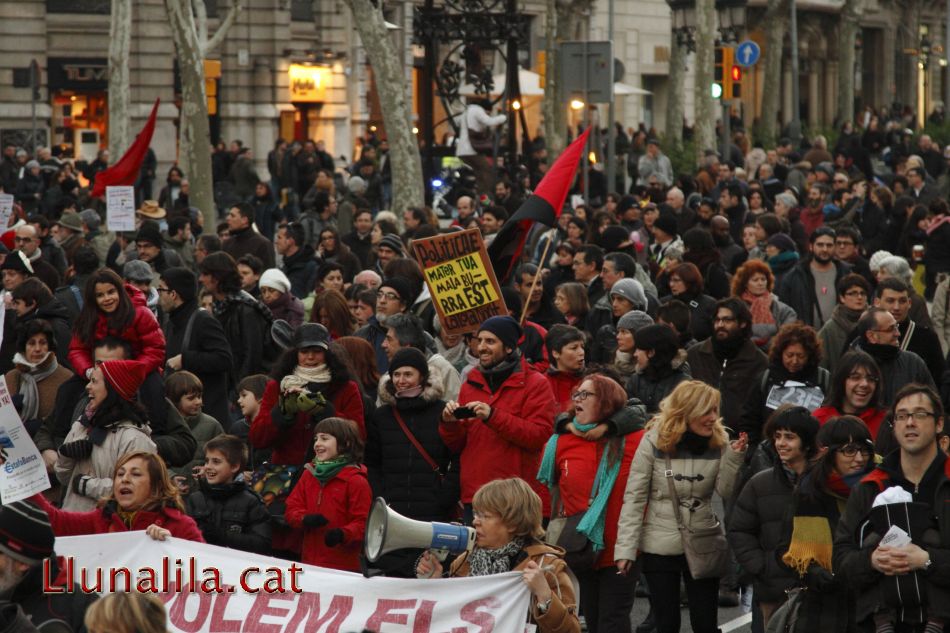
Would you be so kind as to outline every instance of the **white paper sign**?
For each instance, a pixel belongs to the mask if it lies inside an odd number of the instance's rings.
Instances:
[[[130,186],[107,186],[106,191],[107,221],[107,228],[111,231],[135,231],[135,205],[134,188]]]
[[[13,213],[14,197],[12,194],[0,194],[0,230],[5,230]]]
[[[158,542],[139,531],[56,538],[56,553],[63,558],[63,577],[100,593],[128,590],[125,579],[131,579],[131,589],[147,590],[154,588],[167,607],[169,631],[194,633],[232,631],[342,633],[366,629],[388,633],[428,633],[457,632],[508,633],[524,631],[530,594],[518,572],[466,578],[425,580],[376,577],[367,580],[363,576],[175,538]],[[60,516],[70,514],[55,510],[50,514],[55,532]],[[136,584],[144,578],[144,588]]]
[[[885,534],[881,540],[879,546],[886,547],[901,547],[911,543],[911,539],[907,532],[896,525],[892,525],[889,530]]]
[[[3,462],[0,466],[0,503],[7,504],[27,498],[51,488],[45,464],[37,448],[21,420],[13,404],[4,381],[0,380],[0,456]]]

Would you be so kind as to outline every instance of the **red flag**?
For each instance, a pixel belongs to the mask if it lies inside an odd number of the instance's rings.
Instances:
[[[553,228],[560,215],[569,190],[574,180],[578,165],[583,155],[590,131],[589,126],[559,157],[542,179],[535,190],[503,226],[487,250],[499,283],[503,284],[507,283],[515,264],[520,259],[528,234],[536,221]]]
[[[149,117],[145,125],[137,136],[135,140],[119,161],[96,175],[94,186],[91,195],[95,197],[105,196],[106,186],[133,186],[139,176],[141,165],[149,148],[154,131],[160,99],[156,99]]]

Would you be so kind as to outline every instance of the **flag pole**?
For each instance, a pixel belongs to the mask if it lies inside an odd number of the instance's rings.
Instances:
[[[532,281],[531,288],[527,299],[524,303],[519,321],[519,325],[523,326],[534,290],[541,275],[545,264],[550,247],[554,240],[554,236],[557,230],[553,228],[549,231],[550,235],[541,256],[537,270]]]

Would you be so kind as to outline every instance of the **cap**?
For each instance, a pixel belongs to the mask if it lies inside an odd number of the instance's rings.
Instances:
[[[330,333],[323,325],[316,323],[302,323],[296,330],[293,335],[292,346],[297,349],[316,347],[326,350],[328,349],[330,340]]]
[[[137,212],[145,217],[153,219],[161,219],[165,218],[167,214],[165,209],[159,206],[158,202],[154,200],[144,200]]]
[[[667,213],[661,213],[654,222],[654,227],[659,229],[671,236],[677,236],[677,222],[674,215]]]
[[[82,221],[78,214],[74,212],[64,212],[58,221],[54,223],[64,228],[72,230],[76,232],[82,232],[83,230]]]
[[[20,272],[28,276],[35,274],[31,263],[26,255],[21,250],[15,250],[8,254],[0,266],[0,270],[10,270]]]
[[[17,561],[32,566],[39,563],[53,555],[55,538],[47,512],[32,503],[25,501],[6,503],[0,507],[0,552]]]
[[[633,310],[625,314],[618,320],[617,329],[625,329],[634,332],[646,326],[654,324],[654,320],[646,313],[640,310]]]
[[[616,295],[628,300],[636,309],[645,311],[648,305],[647,299],[642,285],[638,280],[627,278],[622,278],[613,285],[610,291],[610,298]]]
[[[101,223],[101,219],[98,213],[92,209],[86,209],[79,214],[81,220],[92,232],[98,229]]]
[[[783,251],[787,251],[796,252],[797,250],[794,241],[787,235],[783,233],[777,233],[768,239],[767,244],[775,247]]]
[[[122,275],[124,279],[134,282],[151,282],[153,278],[153,272],[149,264],[141,260],[130,260],[123,266]]]
[[[258,283],[259,287],[264,288],[269,288],[285,294],[291,289],[291,283],[286,274],[276,268],[272,268],[264,271],[261,276]]]
[[[478,332],[487,331],[495,335],[502,342],[504,346],[512,349],[516,348],[523,333],[523,331],[517,320],[510,316],[493,316],[483,322],[479,327]]]
[[[383,236],[378,245],[378,248],[386,247],[398,253],[403,254],[403,244],[398,235],[392,234],[388,234]]]
[[[143,363],[137,360],[109,360],[98,363],[98,368],[102,371],[107,383],[117,392],[119,396],[128,401],[134,401],[137,393],[147,376],[147,368]]]
[[[135,242],[146,242],[158,247],[162,247],[163,243],[162,235],[159,227],[157,223],[153,221],[143,221],[138,231],[135,236]]]
[[[394,290],[406,306],[413,304],[416,298],[412,289],[412,284],[408,279],[398,276],[385,279],[379,286],[380,290],[385,287]]]
[[[390,362],[388,372],[391,378],[396,369],[407,366],[414,368],[419,371],[424,378],[429,375],[429,370],[427,361],[425,356],[420,350],[410,347],[398,350],[394,355]]]

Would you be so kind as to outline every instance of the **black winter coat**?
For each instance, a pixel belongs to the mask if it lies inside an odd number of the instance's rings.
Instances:
[[[374,416],[366,421],[367,431],[366,451],[364,461],[374,496],[383,496],[394,510],[410,518],[425,521],[445,521],[451,518],[460,494],[457,456],[444,444],[438,429],[445,403],[442,399],[442,388],[440,384],[427,385],[422,395],[415,398],[396,398],[390,391],[391,383],[386,383],[378,394],[384,405],[376,409]],[[404,422],[438,466],[445,479],[439,477],[403,432],[394,415],[393,406],[398,408]]]
[[[675,298],[690,307],[690,321],[689,330],[692,337],[698,341],[702,341],[713,335],[713,322],[716,312],[716,300],[705,294],[692,294],[687,292],[680,295],[667,295],[660,300],[660,304],[666,304]]]
[[[269,554],[271,546],[271,515],[260,496],[251,490],[243,480],[211,486],[205,479],[201,479],[198,489],[186,498],[186,513],[196,521],[207,543],[260,554]]]
[[[36,565],[29,570],[21,581],[9,592],[0,592],[0,600],[8,600],[13,603],[19,605],[37,630],[46,631],[69,631],[75,633],[86,633],[84,622],[85,613],[89,606],[98,599],[98,595],[80,591],[79,584],[73,584],[70,591],[66,593],[44,593],[43,565]],[[50,577],[56,579],[61,571],[57,560],[54,556],[50,561]],[[11,629],[17,633],[21,633],[22,629]]]
[[[782,602],[785,598],[785,590],[797,584],[797,574],[782,562],[781,558],[787,549],[785,518],[788,505],[791,500],[794,487],[784,469],[780,465],[761,472],[752,477],[743,488],[733,508],[728,526],[727,538],[738,562],[753,578],[755,598],[763,602]]]
[[[722,398],[721,412],[726,426],[734,429],[739,422],[743,404],[769,364],[767,358],[751,340],[746,340],[737,355],[725,363],[715,355],[711,340],[706,340],[691,347],[686,351],[692,377],[720,390]]]
[[[783,385],[787,379],[805,383],[808,387],[818,387],[826,397],[830,388],[830,374],[827,369],[816,367],[808,368],[797,374],[791,374],[781,365],[771,364],[766,375],[758,377],[743,404],[741,417],[736,427],[737,432],[747,432],[750,446],[754,446],[762,439],[762,429],[769,418],[775,410],[767,406],[768,395],[773,387]]]
[[[314,290],[318,268],[313,249],[310,245],[305,244],[293,255],[284,257],[281,269],[291,282],[291,293],[302,300]]]
[[[926,276],[926,296],[931,299],[937,284],[936,277],[939,272],[950,272],[950,219],[945,219],[933,231],[928,233],[924,260]]]
[[[663,373],[661,377],[649,376],[644,372],[635,371],[627,381],[626,390],[628,397],[640,400],[646,407],[648,413],[652,414],[658,412],[660,402],[673,391],[678,384],[691,378],[689,365],[686,361],[686,350],[679,350],[668,371]]]
[[[267,373],[271,360],[265,357],[265,342],[271,340],[270,329],[272,322],[272,317],[267,307],[244,291],[240,292],[214,304],[214,316],[220,321],[227,341],[232,353],[232,379],[235,383],[242,378],[256,373]]]
[[[851,347],[869,353],[874,359],[880,368],[883,380],[882,389],[882,401],[885,407],[889,407],[893,403],[896,394],[903,385],[915,382],[928,385],[936,389],[935,379],[931,375],[925,363],[918,355],[911,352],[899,350],[894,358],[886,359],[878,357],[862,345],[863,341],[857,338]]]
[[[197,301],[189,301],[167,315],[163,328],[166,344],[166,359],[182,354],[182,369],[193,373],[201,380],[203,387],[203,411],[216,419],[226,428],[230,424],[228,372],[232,369],[233,360],[230,346],[221,323],[210,312],[198,309]],[[188,341],[183,340],[192,314],[194,319]]]

